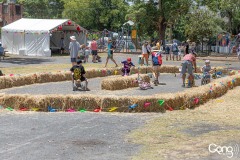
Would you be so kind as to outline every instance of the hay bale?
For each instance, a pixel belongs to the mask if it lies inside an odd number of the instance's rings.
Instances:
[[[138,77],[138,75],[132,75],[130,76],[112,76],[102,80],[101,84],[101,88],[107,90],[120,90],[128,88],[137,87],[138,87],[138,83],[135,82],[135,81]],[[149,82],[150,82],[150,79],[148,75],[140,75],[140,77],[144,80],[142,81]]]
[[[66,96],[62,95],[45,95],[44,101],[45,107],[44,111],[45,109],[47,112],[47,107],[50,106],[53,108],[59,110],[57,111],[61,111],[64,110],[65,106],[65,104]]]
[[[121,112],[127,112],[128,110],[128,106],[129,106],[135,103],[135,101],[134,103],[131,97],[120,96],[122,97],[118,96],[106,96],[102,97],[101,105],[103,110],[104,111],[108,112],[111,108],[116,107],[118,108],[114,111]]]
[[[3,98],[3,105],[7,107],[10,107],[15,109],[19,109],[19,108],[24,106],[26,105],[25,102],[26,98],[30,95],[22,95],[12,94],[8,94],[10,95],[5,95]]]
[[[0,89],[5,89],[6,88],[5,85],[5,78],[6,77],[2,76],[0,78]]]
[[[64,110],[71,108],[75,109],[76,110],[84,109],[88,111],[92,111],[98,107],[101,107],[101,98],[99,96],[95,95],[90,95],[84,94],[86,95],[70,95],[65,98],[65,103],[64,108],[65,106]]]

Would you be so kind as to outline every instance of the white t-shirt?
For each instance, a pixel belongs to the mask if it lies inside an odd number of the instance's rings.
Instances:
[[[145,45],[142,45],[142,54],[148,54],[147,51],[147,49]]]

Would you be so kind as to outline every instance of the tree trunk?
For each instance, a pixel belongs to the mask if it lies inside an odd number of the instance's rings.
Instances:
[[[202,54],[203,52],[203,42],[204,44],[203,40],[203,36],[202,39]]]
[[[159,34],[160,41],[161,41],[164,48],[165,48],[165,36],[166,28],[167,24],[166,26],[166,22],[165,18],[161,18],[163,19],[159,22],[159,32],[158,30]]]

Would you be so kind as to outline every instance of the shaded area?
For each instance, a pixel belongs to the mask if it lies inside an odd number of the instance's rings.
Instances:
[[[27,58],[23,57],[25,58],[16,57],[12,58],[14,57],[7,57],[3,60],[1,60],[1,66],[5,64],[6,67],[8,67],[7,64],[12,64],[23,65],[27,65],[42,64],[49,62],[53,62],[53,59],[49,58]]]

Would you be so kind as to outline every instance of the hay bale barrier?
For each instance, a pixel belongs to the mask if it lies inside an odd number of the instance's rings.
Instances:
[[[167,110],[183,110],[187,108],[194,108],[210,100],[224,95],[228,90],[240,85],[240,77],[239,73],[234,75],[214,80],[213,82],[207,85],[189,89],[179,93],[173,94],[170,93],[166,94],[158,94],[150,96],[110,96],[84,95],[28,95],[6,94],[0,94],[0,105],[5,108],[10,107],[18,110],[23,107],[27,108],[29,110],[35,110],[36,108],[40,111],[49,111],[49,106],[59,111],[65,111],[70,108],[76,110],[82,109],[88,111],[93,111],[97,108],[101,108],[102,111],[111,112],[111,111],[126,112],[164,112]],[[103,69],[101,70],[91,69],[87,71],[87,78],[103,77],[110,76],[101,82],[102,89],[113,90],[125,89],[138,86],[138,83],[133,83],[138,76],[137,73],[141,73],[140,75],[144,81],[149,82],[150,78],[146,73],[152,72],[152,66],[135,68],[132,71],[133,75],[125,77],[120,76],[121,72],[119,68]],[[65,72],[47,73],[39,73],[24,75],[6,76],[0,77],[0,89],[11,88],[11,87],[27,85],[38,83],[65,81],[71,80],[71,74],[70,70]],[[173,66],[162,66],[160,73],[179,73],[179,67]],[[225,69],[218,67],[217,70],[223,73],[228,73]]]
[[[101,89],[106,90],[120,90],[129,88],[138,87],[138,83],[135,81],[138,79],[138,75],[136,73],[135,75],[127,76],[111,76],[102,80],[101,83]],[[148,75],[140,74],[139,77],[144,81],[149,83],[150,81],[150,79]]]

